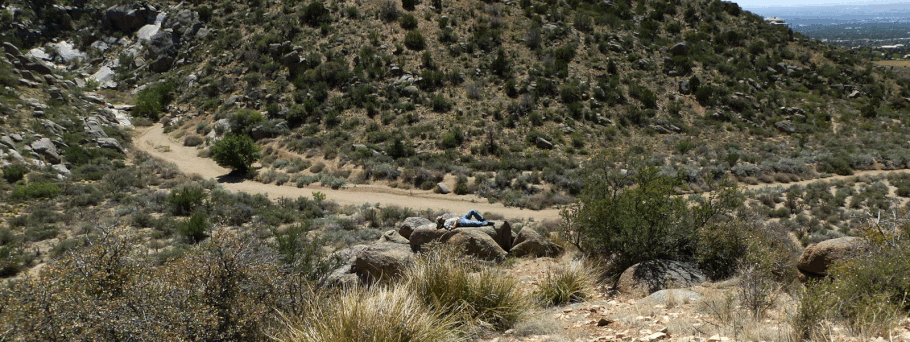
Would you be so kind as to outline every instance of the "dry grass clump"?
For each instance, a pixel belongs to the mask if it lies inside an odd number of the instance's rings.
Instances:
[[[336,296],[314,302],[302,317],[286,318],[287,329],[273,338],[279,341],[337,342],[358,341],[391,342],[422,341],[442,341],[454,339],[455,334],[453,328],[456,323],[452,316],[447,315],[441,310],[429,308],[421,302],[420,298],[411,293],[404,287],[373,287],[348,289]]]
[[[404,287],[412,294],[423,300],[429,307],[440,310],[457,317],[462,325],[488,324],[497,330],[505,330],[513,326],[531,306],[528,297],[522,292],[516,279],[507,275],[499,267],[484,266],[477,260],[463,255],[452,248],[438,246],[421,255],[404,273]]]
[[[544,305],[561,305],[584,301],[593,293],[596,285],[597,278],[597,274],[594,269],[585,264],[584,260],[574,260],[566,264],[564,268],[554,270],[550,270],[534,292],[534,296]]]

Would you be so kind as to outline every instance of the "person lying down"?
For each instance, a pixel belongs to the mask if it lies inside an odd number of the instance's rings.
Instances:
[[[444,228],[448,230],[451,230],[457,227],[470,227],[493,226],[495,223],[486,221],[480,213],[473,209],[462,217],[457,217],[446,219],[440,217],[437,221],[437,229]],[[474,217],[478,220],[473,220]]]

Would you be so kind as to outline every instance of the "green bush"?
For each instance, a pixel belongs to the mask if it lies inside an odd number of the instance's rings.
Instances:
[[[212,158],[221,166],[231,168],[243,175],[249,175],[252,168],[252,164],[259,160],[261,157],[260,149],[250,137],[245,135],[227,134],[223,139],[213,144],[210,150],[212,154]]]
[[[418,19],[411,14],[407,13],[399,17],[399,23],[402,28],[406,30],[415,30],[418,26]]]
[[[29,169],[24,165],[19,164],[15,164],[10,166],[3,169],[3,178],[9,183],[15,183],[24,178],[24,175],[28,173]]]
[[[661,175],[656,167],[646,166],[641,158],[628,155],[619,157],[602,154],[584,167],[585,188],[578,198],[578,205],[572,210],[565,210],[562,215],[568,224],[564,236],[581,250],[586,253],[603,257],[613,257],[613,271],[621,272],[631,265],[644,261],[660,259],[691,261],[696,259],[700,239],[699,232],[713,224],[722,224],[721,214],[739,205],[739,194],[732,186],[722,185],[710,200],[696,201],[675,195],[675,188],[681,184],[681,180]]]
[[[61,191],[60,187],[56,184],[44,182],[35,182],[30,184],[15,187],[11,195],[12,198],[20,200],[24,200],[42,198],[51,198],[57,196]]]
[[[132,111],[135,115],[151,119],[153,121],[157,121],[161,113],[164,112],[167,106],[174,98],[174,93],[176,89],[176,85],[172,80],[164,82],[153,84],[138,92],[135,99],[135,106]]]
[[[468,181],[467,177],[463,176],[459,176],[456,181],[456,184],[453,190],[454,193],[458,195],[465,195],[470,193],[470,191],[468,187]]]
[[[419,4],[419,0],[401,0],[402,4],[402,8],[409,11],[413,11],[414,10],[416,5]]]
[[[424,49],[426,44],[423,35],[418,31],[414,30],[408,32],[405,36],[404,40],[404,44],[407,48],[412,50],[419,51]]]
[[[246,109],[239,110],[228,118],[232,132],[235,134],[249,134],[251,129],[255,126],[262,123],[265,119],[261,113]]]
[[[452,109],[452,102],[447,99],[441,94],[437,94],[432,97],[430,101],[430,105],[434,112],[445,113]]]
[[[314,1],[305,7],[300,16],[301,22],[312,27],[318,27],[324,23],[329,23],[332,19],[329,12],[320,1]]]
[[[202,206],[204,201],[208,196],[203,189],[195,187],[182,187],[184,188],[172,190],[168,201],[170,204],[173,215],[182,216],[191,215],[198,207]]]
[[[192,214],[192,216],[184,221],[179,223],[177,231],[180,235],[188,239],[190,243],[194,244],[199,242],[208,237],[207,231],[209,230],[210,226],[208,220],[208,216],[202,213],[197,212]]]

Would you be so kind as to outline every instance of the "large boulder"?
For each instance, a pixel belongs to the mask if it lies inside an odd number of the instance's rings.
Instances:
[[[171,67],[177,54],[176,39],[172,31],[168,30],[163,30],[152,36],[148,44],[148,58],[152,61],[149,65],[151,70],[155,72],[163,72],[169,70]]]
[[[427,244],[436,241],[445,242],[454,232],[443,229],[436,229],[435,225],[431,226],[427,225],[414,230],[409,237],[409,242],[410,246],[414,252],[420,252]]]
[[[353,286],[359,283],[359,278],[354,272],[352,267],[356,258],[359,253],[368,247],[365,245],[358,245],[346,249],[335,252],[323,261],[334,265],[334,270],[320,280],[320,286],[341,287]]]
[[[638,298],[642,298],[660,290],[679,288],[687,288],[706,282],[706,276],[693,265],[676,261],[664,260],[652,260],[633,265],[622,273],[617,284],[617,291]]]
[[[507,255],[506,251],[501,248],[491,237],[479,229],[473,228],[457,228],[452,231],[456,233],[447,239],[446,244],[454,246],[459,251],[465,254],[486,260],[499,261],[504,260]]]
[[[508,252],[512,249],[514,238],[511,226],[508,222],[504,222],[498,228],[490,226],[482,227],[477,228],[482,231],[488,235],[504,250]]]
[[[352,270],[362,277],[360,278],[370,282],[385,279],[394,278],[401,274],[404,269],[408,266],[414,257],[413,253],[408,245],[395,243],[383,242],[367,246],[366,248],[358,253],[352,266]]]
[[[111,7],[103,13],[102,24],[105,28],[116,29],[121,31],[130,33],[149,23],[150,19],[153,19],[157,15],[157,11],[145,4],[139,3],[131,3]]]
[[[31,146],[32,150],[45,158],[47,162],[53,164],[57,164],[62,162],[62,158],[53,142],[47,138],[43,138],[39,140],[32,143]]]
[[[405,238],[409,238],[412,232],[419,227],[427,225],[434,224],[430,220],[424,217],[407,217],[404,221],[397,224],[396,227],[398,230],[399,234]]]
[[[378,242],[387,242],[403,244],[409,244],[409,240],[401,236],[397,231],[393,230],[388,230],[379,238]]]
[[[838,261],[844,260],[851,257],[861,250],[864,245],[864,239],[856,237],[843,237],[824,241],[808,246],[800,257],[797,263],[797,268],[801,271],[810,275],[819,276],[825,276],[830,266]]]
[[[525,228],[518,233],[514,241],[514,245],[510,250],[510,254],[516,257],[530,256],[535,257],[554,256],[559,254],[563,251],[562,247],[553,243],[539,234],[531,228]]]
[[[674,56],[683,56],[688,54],[690,48],[689,47],[686,43],[682,42],[674,45],[669,49],[669,52]]]

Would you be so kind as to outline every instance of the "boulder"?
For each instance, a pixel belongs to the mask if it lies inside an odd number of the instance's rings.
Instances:
[[[148,56],[150,60],[155,60],[162,57],[175,57],[177,53],[175,36],[173,32],[169,30],[163,30],[152,36],[148,44]]]
[[[393,230],[386,231],[379,239],[378,242],[386,242],[404,244],[409,244],[409,240],[401,236],[397,231]]]
[[[676,261],[664,260],[651,260],[631,266],[622,273],[617,284],[617,291],[638,298],[642,298],[660,290],[691,287],[705,282],[706,276],[693,265]]]
[[[545,149],[551,149],[553,148],[553,144],[549,141],[541,137],[537,137],[535,143],[538,148]]]
[[[414,252],[420,252],[426,244],[436,241],[445,242],[447,239],[446,235],[451,236],[453,232],[443,229],[436,229],[435,225],[432,226],[428,225],[414,229],[409,238],[409,244]]]
[[[111,7],[103,13],[102,24],[105,28],[114,29],[130,33],[149,23],[149,19],[153,18],[157,15],[157,11],[147,5],[140,3],[131,3]]]
[[[786,120],[782,121],[780,121],[776,123],[775,122],[775,127],[782,131],[786,133],[791,134],[795,133],[796,131],[795,125],[790,121]]]
[[[679,81],[679,85],[678,86],[679,92],[685,95],[689,95],[691,92],[691,86],[688,79],[684,79]]]
[[[687,55],[689,51],[689,46],[685,43],[677,43],[670,48],[669,51],[673,56],[680,56]]]
[[[408,245],[387,242],[383,242],[367,246],[364,250],[360,251],[357,255],[352,266],[352,270],[362,277],[361,279],[372,282],[377,280],[397,277],[412,260],[415,257]]]
[[[440,182],[441,183],[437,183],[437,191],[442,194],[447,194],[451,193],[451,190],[445,184]]]
[[[433,222],[426,218],[422,217],[409,217],[403,221],[397,224],[396,227],[400,235],[405,238],[409,238],[412,232],[419,227],[427,225],[434,224]]]
[[[489,235],[503,250],[508,251],[512,249],[514,238],[511,226],[508,222],[505,222],[497,228],[494,226],[480,227],[479,229]]]
[[[510,250],[510,254],[517,257],[530,256],[535,257],[554,256],[560,254],[563,250],[561,247],[544,238],[534,230],[529,228],[525,228],[518,233],[514,241],[514,245]]]
[[[20,56],[21,56],[21,53],[17,47],[11,43],[7,42],[2,42],[2,46],[5,52],[15,57]]]
[[[51,164],[57,164],[62,162],[62,158],[59,153],[59,152],[51,140],[47,138],[43,138],[37,141],[36,141],[31,144],[31,149],[35,152],[42,156]]]
[[[322,261],[330,264],[334,264],[334,270],[322,278],[319,282],[320,286],[341,286],[343,287],[355,285],[359,282],[359,279],[352,269],[352,266],[358,254],[362,251],[366,249],[367,245],[358,245],[334,253]]]
[[[690,303],[700,301],[702,297],[697,293],[692,291],[681,289],[667,289],[655,292],[642,299],[639,303],[646,303],[656,305],[667,305],[675,303]]]
[[[162,28],[171,29],[178,37],[184,41],[190,40],[194,38],[197,31],[203,26],[197,13],[188,9],[184,9],[173,15],[167,17],[162,23]]]
[[[864,244],[863,238],[855,237],[844,237],[823,241],[816,244],[809,245],[800,257],[797,263],[797,268],[804,273],[810,273],[810,275],[825,276],[829,267],[836,262],[849,258],[859,251],[860,251]]]
[[[506,251],[501,248],[491,237],[479,229],[473,228],[457,228],[453,230],[454,234],[444,243],[454,246],[459,252],[485,260],[499,261],[504,260],[507,255]]]
[[[115,138],[111,138],[107,137],[108,138],[96,138],[96,142],[100,148],[105,148],[112,149],[125,154],[127,151],[122,146]]]

